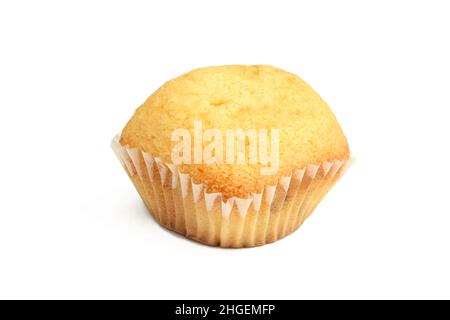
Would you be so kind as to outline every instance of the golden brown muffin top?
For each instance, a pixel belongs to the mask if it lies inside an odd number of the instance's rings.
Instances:
[[[191,174],[196,183],[205,183],[209,192],[221,192],[227,197],[235,196],[244,197],[250,192],[260,192],[264,184],[275,184],[279,177],[288,175],[295,169],[301,169],[307,165],[349,158],[349,148],[345,137],[334,115],[328,106],[314,90],[300,78],[295,75],[268,65],[246,66],[231,65],[196,69],[167,82],[148,98],[137,110],[122,132],[120,143],[147,152],[168,163],[172,163],[171,153],[176,142],[172,141],[172,133],[179,128],[193,131],[194,121],[201,121],[203,129],[216,128],[223,132],[240,128],[244,130],[279,129],[279,169],[277,173],[269,176],[261,174],[260,165],[248,164],[184,164],[180,166],[180,171]]]

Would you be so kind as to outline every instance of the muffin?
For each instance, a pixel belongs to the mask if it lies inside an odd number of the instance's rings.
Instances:
[[[152,216],[161,225],[194,240],[213,246],[241,248],[259,246],[279,240],[298,229],[348,167],[350,155],[347,140],[334,115],[322,98],[298,76],[274,67],[265,65],[249,66],[232,65],[196,69],[167,82],[155,92],[138,108],[121,133],[113,140],[112,147]]]

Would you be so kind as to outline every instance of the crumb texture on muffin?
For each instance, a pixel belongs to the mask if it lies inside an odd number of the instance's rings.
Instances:
[[[216,128],[224,132],[228,129],[278,129],[280,134],[279,145],[279,161],[280,169],[276,175],[262,177],[257,165],[198,164],[183,164],[180,170],[191,175],[196,183],[204,183],[210,192],[222,192],[225,197],[239,196],[244,197],[250,192],[259,192],[265,184],[274,184],[282,176],[286,176],[295,169],[302,168],[309,164],[316,164],[340,159],[345,160],[349,159],[349,149],[346,138],[332,111],[320,96],[307,84],[297,76],[277,68],[265,65],[251,66],[232,66],[207,67],[194,70],[167,82],[148,98],[137,110],[122,132],[120,143],[149,153],[171,164],[171,154],[174,143],[171,139],[173,131],[180,128],[192,131],[195,120],[201,120],[204,129]]]

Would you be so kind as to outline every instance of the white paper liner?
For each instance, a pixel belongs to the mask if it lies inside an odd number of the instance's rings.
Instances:
[[[253,246],[275,241],[294,231],[311,213],[338,177],[342,175],[352,162],[351,160],[339,160],[317,164],[311,164],[302,169],[296,170],[289,176],[280,177],[277,185],[266,185],[260,193],[250,193],[247,198],[232,197],[224,201],[221,193],[208,193],[205,185],[195,183],[189,175],[179,171],[176,165],[165,163],[159,158],[147,153],[120,145],[118,135],[112,140],[112,148],[138,190],[145,203],[157,221],[168,228],[205,243],[227,247]],[[227,236],[227,232],[236,232],[236,228],[228,230],[223,227],[234,211],[245,221],[238,224],[242,230],[237,230],[242,234]],[[256,233],[252,235],[253,239],[245,245],[245,241],[233,245],[233,239],[239,237],[243,238],[244,228],[251,230],[256,228],[260,234],[260,242]],[[205,223],[210,228],[216,225],[221,224],[221,230],[215,233],[209,229],[205,231],[204,239],[201,234],[202,227]],[[200,214],[204,211],[211,213],[206,218]],[[220,213],[222,221],[217,221],[216,211]],[[257,216],[245,218],[250,212]],[[273,212],[284,212],[280,214],[273,214]]]

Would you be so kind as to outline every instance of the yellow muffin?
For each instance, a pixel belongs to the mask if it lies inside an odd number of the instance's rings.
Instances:
[[[350,152],[346,139],[334,115],[327,105],[313,89],[297,76],[271,66],[261,65],[257,66],[224,66],[196,69],[166,83],[148,98],[137,110],[113,145],[126,170],[153,216],[160,223],[170,229],[207,244],[225,247],[251,247],[275,241],[296,230],[309,215],[321,199],[342,174],[348,162]],[[250,155],[258,157],[260,148],[252,150],[248,138],[241,153],[245,163],[227,163],[216,159],[225,159],[227,155],[212,153],[217,157],[210,163],[174,163],[173,154],[176,143],[172,134],[181,128],[195,137],[195,123],[201,123],[202,130],[213,129],[225,139],[228,132],[247,132],[272,134],[272,141],[276,138],[274,129],[278,132],[277,165],[270,174],[263,174],[262,169],[266,164],[252,162]],[[189,150],[191,160],[195,158],[195,146]],[[232,148],[237,158],[237,141]],[[224,145],[223,152],[227,152],[225,140],[218,143]],[[269,139],[269,149],[275,150]]]

